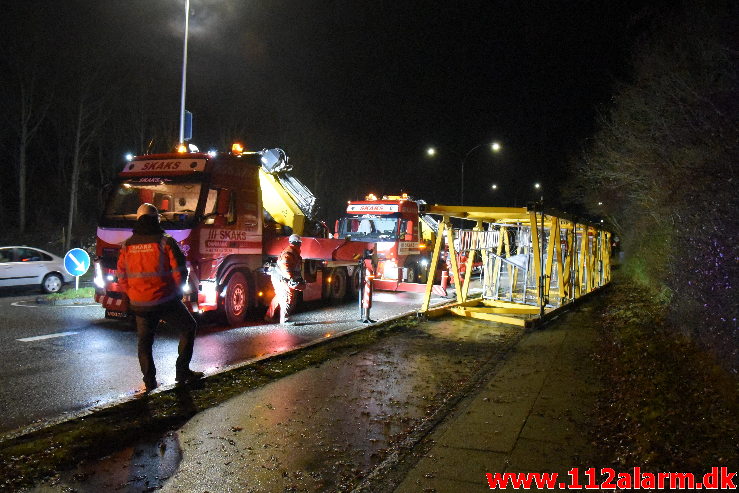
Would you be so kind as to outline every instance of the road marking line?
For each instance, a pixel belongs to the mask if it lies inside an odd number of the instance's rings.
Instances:
[[[16,339],[17,341],[24,342],[29,342],[41,340],[54,338],[68,336],[77,334],[79,332],[64,332],[60,333],[56,333],[40,336]]]

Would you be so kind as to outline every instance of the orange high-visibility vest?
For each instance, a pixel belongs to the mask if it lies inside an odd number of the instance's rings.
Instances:
[[[145,311],[163,303],[181,298],[182,294],[181,288],[187,278],[187,272],[185,258],[175,240],[167,234],[143,235],[135,234],[121,245],[117,266],[118,282],[127,294],[132,309]]]
[[[300,255],[300,247],[292,244],[289,244],[281,253],[278,258],[276,264],[280,275],[285,279],[294,279],[301,276],[301,269],[302,259]]]

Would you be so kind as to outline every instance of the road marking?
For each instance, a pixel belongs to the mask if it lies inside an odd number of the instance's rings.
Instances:
[[[24,338],[17,339],[17,341],[24,342],[29,342],[48,339],[61,337],[73,335],[77,334],[79,332],[62,332],[60,333],[56,333],[39,336]]]
[[[19,302],[15,302],[11,303],[11,306],[24,307],[37,307],[40,306],[35,304],[33,305],[27,305],[28,301],[17,301]]]
[[[36,308],[44,306],[49,307],[72,308],[83,308],[95,306],[101,306],[97,303],[93,302],[88,302],[85,304],[39,304],[34,301],[19,301],[11,303],[12,306],[21,307],[25,307]]]

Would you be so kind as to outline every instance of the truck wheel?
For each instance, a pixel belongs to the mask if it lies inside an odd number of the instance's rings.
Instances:
[[[357,267],[353,269],[353,273],[349,281],[348,290],[349,296],[353,299],[357,299],[359,295],[360,289],[360,269],[361,268]]]
[[[347,291],[348,277],[346,269],[340,267],[332,269],[331,277],[331,281],[328,286],[328,298],[332,301],[341,301],[346,297]]]
[[[223,310],[226,320],[230,326],[235,326],[240,325],[244,321],[248,307],[249,295],[248,283],[244,274],[240,272],[236,272],[230,278],[227,285],[225,297],[223,304]]]

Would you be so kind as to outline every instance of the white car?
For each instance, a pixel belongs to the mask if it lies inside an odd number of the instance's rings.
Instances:
[[[24,246],[9,246],[0,248],[0,287],[35,285],[39,286],[46,294],[60,291],[63,285],[74,279],[65,270],[62,258],[40,249]]]

